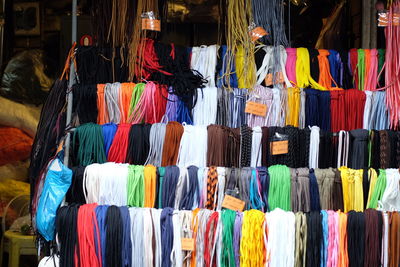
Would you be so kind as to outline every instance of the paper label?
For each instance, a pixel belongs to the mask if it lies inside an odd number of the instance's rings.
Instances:
[[[387,27],[389,24],[389,20],[390,20],[388,12],[379,12],[378,15],[378,26],[381,27]],[[391,22],[393,26],[399,26],[400,24],[400,14],[398,13],[393,13],[392,21]]]
[[[161,23],[160,20],[148,18],[142,18],[142,30],[160,31],[161,27],[160,26]]]
[[[267,112],[267,105],[261,103],[251,102],[253,101],[248,101],[247,103],[246,101],[245,113],[253,114],[259,116],[265,117]]]
[[[256,27],[249,32],[251,39],[252,42],[254,42],[266,35],[268,34],[265,30],[264,28],[260,27]]]
[[[264,80],[266,85],[267,86],[269,86],[273,85],[274,80],[273,82],[274,77],[273,77],[272,73],[271,73],[267,74],[267,75]],[[278,80],[274,83],[284,83],[284,80],[282,72],[278,72],[277,77],[274,78]]]
[[[229,195],[225,195],[222,205],[222,207],[236,211],[243,211],[245,206],[245,202],[239,199]]]
[[[274,155],[287,154],[288,152],[288,140],[284,140],[280,141],[275,141],[271,142],[271,154]]]
[[[187,251],[194,251],[195,248],[194,243],[195,245],[194,238],[181,238],[181,244],[182,250]]]

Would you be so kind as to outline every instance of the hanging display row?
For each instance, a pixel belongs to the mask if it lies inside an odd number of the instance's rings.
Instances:
[[[355,169],[362,169],[370,167],[377,169],[398,168],[400,163],[400,132],[388,130],[372,131],[361,129],[336,133],[326,132],[315,126],[309,128],[301,129],[290,126],[282,127],[253,127],[243,126],[239,128],[231,128],[219,125],[197,126],[169,122],[152,124],[118,124],[110,123],[102,125],[91,123],[83,124],[75,129],[72,140],[72,161],[74,166],[86,166],[93,163],[117,162],[138,165],[151,164],[155,166],[163,166],[176,165],[186,167],[192,165],[200,167],[213,166],[238,167],[250,167],[269,166],[277,164],[283,164],[293,168],[307,167],[312,168],[322,168],[348,166]]]
[[[57,233],[60,243],[60,266],[160,266],[270,266],[275,267],[300,266],[396,266],[400,263],[397,250],[400,242],[400,214],[396,212],[382,212],[370,209],[363,212],[352,211],[348,213],[329,211],[315,211],[308,213],[299,212],[293,213],[279,209],[266,213],[256,210],[237,212],[231,210],[215,211],[204,209],[198,209],[191,211],[180,211],[169,208],[160,209],[134,208],[88,204],[80,206],[74,205],[60,208],[57,219]]]

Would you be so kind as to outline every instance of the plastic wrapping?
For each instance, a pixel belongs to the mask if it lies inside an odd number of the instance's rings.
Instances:
[[[27,51],[23,51],[12,58],[8,63],[4,71],[1,83],[0,94],[5,97],[15,101],[20,102],[37,105],[43,103],[52,84],[54,81],[45,74],[45,66],[43,52],[40,50],[31,50]]]
[[[56,214],[57,210],[64,198],[71,184],[72,176],[72,171],[63,164],[60,159],[56,158],[51,163],[46,176],[44,184],[42,193],[39,200],[37,212],[36,217],[36,225],[37,229],[42,236],[48,241],[54,240]]]

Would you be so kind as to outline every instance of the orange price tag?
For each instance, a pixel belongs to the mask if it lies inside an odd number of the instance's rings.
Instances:
[[[142,18],[142,30],[160,31],[161,27],[161,23],[160,20],[147,18]]]
[[[245,202],[239,199],[229,195],[225,195],[222,205],[222,207],[236,211],[243,211],[243,210],[245,206]]]
[[[275,141],[271,142],[271,147],[272,155],[288,154],[288,140],[284,140],[282,141]]]
[[[251,102],[253,101],[248,101],[247,103],[246,101],[245,113],[253,114],[259,116],[265,117],[267,112],[267,105],[261,103]]]
[[[269,86],[273,84],[273,76],[270,72],[265,78],[265,82],[266,86]],[[278,72],[277,82],[279,83],[283,83],[284,81],[283,75],[282,72]]]
[[[260,27],[256,27],[249,32],[251,39],[252,42],[254,42],[266,35],[268,34],[265,30],[264,28]]]
[[[181,238],[181,244],[182,250],[187,251],[194,251],[195,249],[195,245],[194,238]]]

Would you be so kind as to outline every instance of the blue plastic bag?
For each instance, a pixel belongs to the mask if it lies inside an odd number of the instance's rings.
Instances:
[[[55,158],[51,163],[48,169],[45,180],[42,193],[39,200],[37,212],[36,217],[36,223],[37,229],[42,236],[48,241],[54,240],[55,226],[55,222],[57,210],[64,198],[71,184],[72,176],[72,171],[63,164],[59,158]]]

